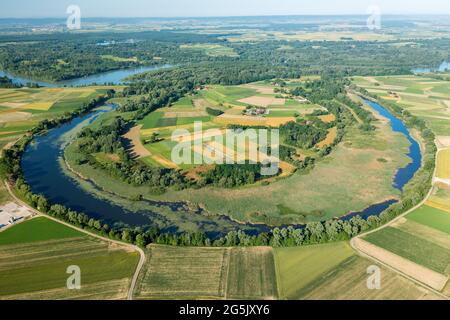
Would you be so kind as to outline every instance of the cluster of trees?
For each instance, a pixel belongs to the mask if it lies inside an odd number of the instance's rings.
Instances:
[[[115,117],[109,125],[103,126],[96,130],[93,130],[89,127],[82,130],[78,137],[77,142],[74,146],[78,155],[77,160],[78,164],[83,164],[87,163],[96,168],[101,169],[107,172],[112,176],[132,185],[138,186],[147,185],[152,188],[154,193],[163,193],[166,187],[173,186],[178,189],[183,189],[192,185],[192,182],[177,170],[161,168],[153,168],[132,159],[129,156],[125,149],[121,135],[128,127],[129,123],[121,117]],[[91,155],[98,152],[103,152],[119,155],[120,162],[101,162]]]
[[[127,126],[127,122],[123,118],[118,116],[113,119],[109,125],[100,127],[98,130],[93,130],[88,127],[82,130],[78,137],[80,138],[77,145],[80,151],[86,154],[101,152],[108,153],[114,153],[120,156],[121,159],[127,159],[128,157],[122,144],[121,135]]]
[[[282,139],[286,144],[304,149],[309,149],[313,147],[318,143],[324,139],[325,139],[328,133],[327,127],[320,127],[313,124],[305,123],[290,122],[280,126],[280,135]]]
[[[361,130],[366,131],[372,131],[376,129],[372,124],[372,123],[375,119],[373,115],[370,111],[365,110],[362,106],[363,106],[361,102],[355,102],[350,99],[347,95],[343,94],[338,94],[336,98],[336,100],[342,103],[353,110],[353,111],[356,115],[363,123],[359,126]]]
[[[262,178],[261,173],[262,164],[250,164],[225,164],[217,165],[211,170],[203,174],[203,184],[212,184],[216,186],[221,187],[230,188],[254,183]]]
[[[215,109],[208,107],[206,107],[206,111],[209,115],[214,116],[219,116],[223,114],[224,112],[220,110]]]
[[[107,163],[97,161],[92,157],[87,156],[87,161],[92,167],[103,170],[113,177],[117,178],[131,185],[138,186],[146,185],[150,187],[151,192],[158,194],[164,193],[168,187],[172,187],[177,190],[181,190],[195,185],[195,183],[193,182],[179,171],[173,169],[150,167],[147,165],[134,161],[107,162]]]
[[[20,87],[20,85],[16,84],[10,79],[6,76],[2,77],[0,77],[0,88],[16,88]]]

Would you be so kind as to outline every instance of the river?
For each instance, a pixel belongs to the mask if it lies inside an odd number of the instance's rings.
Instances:
[[[22,166],[25,178],[34,193],[43,195],[52,203],[62,204],[73,210],[85,213],[91,217],[102,220],[112,226],[122,226],[141,227],[157,226],[164,231],[180,232],[187,231],[202,231],[211,237],[221,236],[232,230],[241,229],[251,234],[269,230],[268,226],[247,224],[243,225],[233,221],[226,216],[204,215],[201,209],[194,211],[185,207],[184,203],[170,203],[146,201],[134,201],[122,199],[124,206],[120,206],[107,199],[97,196],[105,192],[98,192],[96,196],[79,185],[79,181],[69,175],[64,163],[64,150],[67,143],[71,141],[82,128],[90,124],[102,114],[113,110],[115,106],[110,105],[97,109],[87,115],[76,118],[69,122],[51,130],[45,135],[37,136],[27,148],[22,159]],[[95,189],[95,184],[84,180],[84,184],[90,184],[90,191]]]
[[[68,174],[64,165],[64,149],[68,142],[84,127],[91,123],[103,113],[111,111],[115,106],[109,105],[95,110],[89,114],[74,119],[70,122],[49,131],[46,135],[38,136],[27,148],[23,156],[22,165],[25,179],[35,194],[42,194],[53,203],[60,203],[74,210],[83,212],[94,218],[102,220],[111,225],[118,226],[159,226],[162,230],[171,232],[194,231],[201,231],[212,237],[223,235],[232,230],[240,229],[252,234],[269,230],[269,226],[237,223],[225,216],[213,215],[205,215],[201,209],[194,212],[186,207],[184,203],[167,203],[147,201],[132,201],[123,199],[120,206],[107,198],[101,190],[96,189],[96,185],[88,181],[89,191],[85,187],[81,187],[79,181]],[[421,166],[422,157],[418,143],[413,139],[405,125],[377,103],[365,101],[373,108],[383,116],[389,119],[393,130],[402,133],[411,143],[408,155],[412,160],[405,168],[399,168],[393,179],[393,186],[401,191]],[[356,215],[366,218],[372,215],[378,215],[396,201],[389,201],[372,205],[363,211],[350,213],[341,219],[347,220]]]
[[[18,76],[13,75],[7,72],[0,71],[0,77],[6,76],[11,79],[15,83],[20,84],[25,86],[29,83],[35,83],[40,86],[47,87],[68,87],[87,86],[97,84],[97,85],[108,84],[116,84],[114,85],[124,84],[124,79],[137,74],[160,69],[172,67],[169,65],[164,65],[162,66],[153,66],[143,67],[128,69],[122,69],[106,72],[84,77],[53,83],[48,82],[29,79]]]
[[[424,73],[437,72],[441,72],[450,71],[450,61],[443,61],[440,66],[432,68],[416,68],[411,71],[414,73]]]
[[[414,176],[416,172],[420,169],[422,161],[422,156],[420,146],[416,140],[411,135],[408,129],[404,123],[393,115],[386,109],[377,103],[369,100],[365,100],[366,105],[367,104],[381,115],[389,120],[392,130],[403,134],[408,140],[410,142],[409,151],[407,155],[411,160],[405,167],[398,169],[393,179],[393,187],[403,192],[405,186]],[[398,201],[392,199],[387,201],[373,205],[360,212],[354,212],[346,216],[344,219],[349,219],[354,216],[358,215],[366,219],[370,216],[379,215],[391,205]]]

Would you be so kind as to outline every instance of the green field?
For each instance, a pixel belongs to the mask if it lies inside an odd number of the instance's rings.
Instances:
[[[137,253],[86,235],[44,217],[32,219],[0,233],[0,299],[125,299],[127,294],[131,279],[140,256]],[[81,271],[81,290],[68,290],[65,283],[70,275],[66,273],[67,268],[73,265],[79,266]]]
[[[1,182],[0,185],[0,205],[6,203],[11,198],[3,182]]]
[[[408,143],[404,137],[393,133],[387,125],[379,123],[380,130],[372,134],[363,134],[357,130],[350,130],[343,143],[339,145],[331,155],[318,164],[312,171],[305,175],[295,174],[287,178],[274,182],[267,186],[254,185],[239,189],[226,189],[209,187],[198,190],[169,191],[162,196],[152,197],[158,200],[176,201],[182,199],[195,203],[203,204],[210,211],[229,215],[240,221],[287,224],[321,220],[343,215],[349,212],[362,210],[374,203],[379,203],[398,194],[392,186],[392,178],[399,167],[403,167],[409,159],[399,150],[407,150]],[[279,209],[281,205],[290,209],[291,215],[282,215]],[[378,162],[380,158],[390,159],[385,163]],[[113,185],[109,186],[105,185],[106,189],[114,189]],[[334,188],[337,184],[341,188]]]
[[[17,225],[13,228],[9,228],[0,234],[0,245],[5,245],[27,243],[69,238],[85,236],[83,233],[67,227],[57,222],[41,217]]]
[[[160,119],[162,118],[163,114],[162,112],[153,112],[148,115],[142,120],[139,123],[143,125],[142,129],[148,129],[157,127],[159,125],[157,125]]]
[[[229,265],[227,291],[227,299],[273,299],[277,297],[277,289],[275,269],[273,253],[271,248],[233,248],[231,251]]]
[[[387,268],[377,265],[380,269],[382,277],[381,288],[377,290],[368,289],[367,282],[369,275],[366,270],[370,267],[374,265],[373,261],[354,255],[342,262],[330,271],[318,278],[303,290],[302,299],[311,300],[405,300],[440,299],[442,298],[420,287]]]
[[[450,250],[443,247],[432,242],[399,229],[390,227],[388,227],[374,233],[370,234],[364,237],[364,240],[418,264],[426,267],[439,273],[449,275],[450,271],[448,267],[450,263]]]
[[[427,206],[422,206],[422,207],[407,215],[407,219],[412,220],[419,223],[441,231],[450,234],[450,213],[445,211],[434,208]]]
[[[186,50],[190,50],[204,52],[206,55],[214,57],[222,56],[233,57],[239,57],[239,53],[238,55],[233,48],[224,46],[223,45],[213,44],[187,44],[185,45],[181,45],[180,48]]]
[[[336,243],[303,247],[285,248],[276,248],[274,251],[276,270],[278,283],[278,290],[280,298],[285,299],[299,299],[303,295],[305,290],[321,277],[325,275],[354,254],[347,242]]]
[[[279,292],[281,299],[324,300],[405,300],[428,299],[441,299],[440,297],[388,269],[369,260],[356,255],[347,242],[336,243],[294,248],[274,248]],[[382,275],[381,286],[380,290],[370,290],[367,286],[368,275],[367,268],[374,265],[379,267]]]

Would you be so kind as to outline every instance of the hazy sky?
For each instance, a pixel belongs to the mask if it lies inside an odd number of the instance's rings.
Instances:
[[[367,8],[371,5],[378,5],[384,14],[450,14],[450,0],[444,0],[67,0],[0,0],[0,18],[41,17],[65,17],[66,8],[71,4],[80,5],[82,16],[87,17],[174,17],[259,15],[271,15],[354,14],[366,14]]]

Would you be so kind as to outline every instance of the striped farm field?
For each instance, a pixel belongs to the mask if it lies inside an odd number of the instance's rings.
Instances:
[[[272,299],[277,298],[277,287],[274,261],[272,249],[267,247],[238,248],[178,247],[152,245],[146,252],[147,260],[139,277],[135,293],[136,299]]]
[[[24,106],[23,108],[28,109],[35,110],[46,111],[50,109],[52,107],[53,103],[54,102],[37,102],[35,103],[31,103]]]
[[[256,248],[231,248],[229,265],[227,289],[227,299],[275,299],[277,296],[277,290],[276,275],[272,248],[264,247]]]
[[[372,290],[367,287],[368,268],[374,265],[373,261],[354,255],[353,255],[319,278],[304,290],[301,298],[308,300],[430,300],[438,300],[443,298],[419,286],[387,268],[380,265],[375,265],[380,268],[382,276],[382,287],[378,290]]]
[[[279,127],[279,126],[295,120],[295,117],[289,117],[259,118],[247,116],[231,115],[225,114],[214,119],[214,123],[215,122],[222,125],[230,125],[255,126],[262,126]]]
[[[40,217],[22,223],[0,234],[0,299],[126,299],[130,283],[139,259],[138,253],[124,247],[106,242],[89,236],[46,218]],[[79,266],[81,273],[81,290],[69,290],[66,283],[69,276],[66,271],[69,266]]]
[[[368,235],[363,239],[374,245],[386,250],[435,272],[445,275],[450,275],[450,250],[447,249],[431,241],[397,228],[388,227]]]
[[[19,136],[24,134],[42,120],[47,119],[51,119],[81,107],[86,103],[106,93],[107,89],[100,87],[87,87],[83,88],[34,88],[0,89],[0,134],[14,132],[13,134]],[[120,90],[119,86],[115,89]]]
[[[443,179],[450,179],[450,149],[445,149],[447,150],[443,150],[438,153],[437,162],[437,177]]]
[[[450,213],[450,203],[446,202],[439,201],[438,199],[429,199],[431,200],[427,200],[425,204],[430,207],[432,207],[446,212]]]
[[[180,299],[199,298],[223,298],[225,294],[229,256],[229,250],[222,248],[168,247],[170,246],[153,246],[146,252],[147,260],[140,274],[136,289],[135,295],[136,299],[161,299],[176,298]]]

